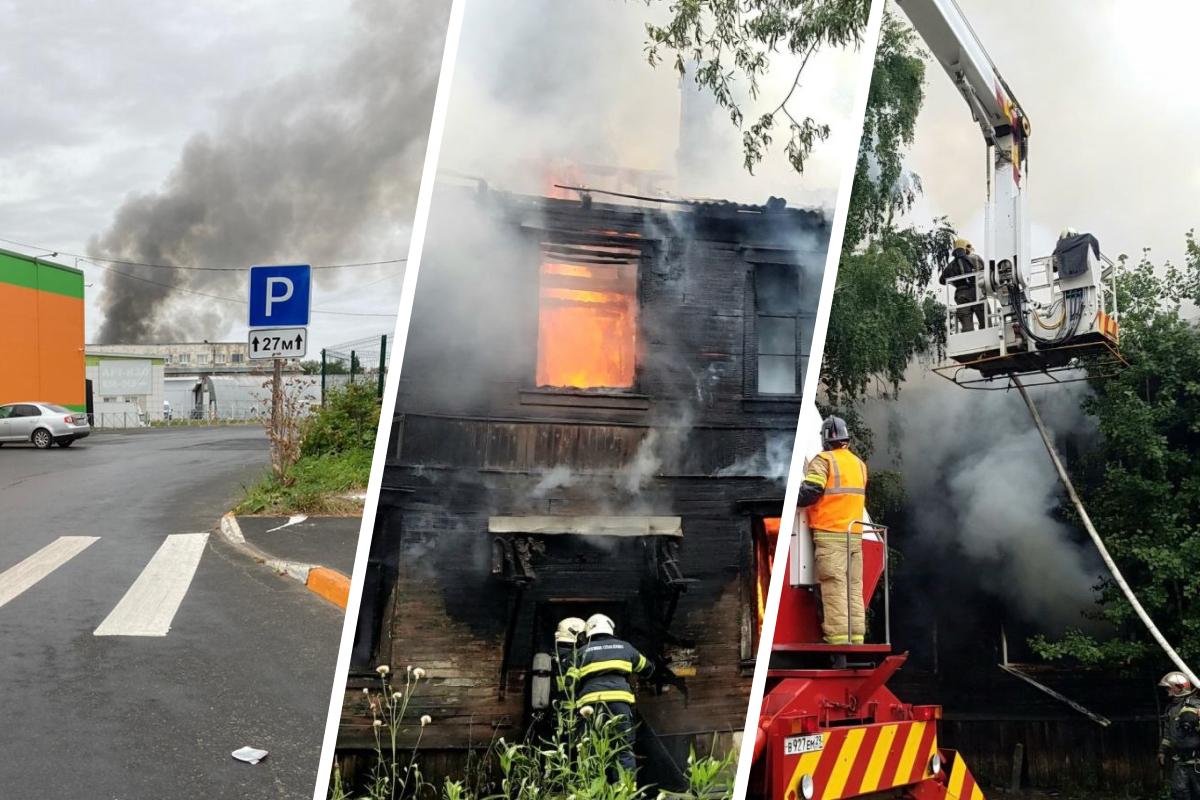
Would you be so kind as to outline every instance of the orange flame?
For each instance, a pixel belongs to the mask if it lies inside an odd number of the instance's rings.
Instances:
[[[537,382],[538,386],[581,388],[629,388],[633,386],[636,345],[636,265],[598,266],[544,262],[541,271]]]
[[[775,550],[780,528],[781,518],[766,517],[762,519],[765,536],[756,539],[755,544],[757,604],[757,630],[761,633],[765,612],[766,600],[769,588]]]

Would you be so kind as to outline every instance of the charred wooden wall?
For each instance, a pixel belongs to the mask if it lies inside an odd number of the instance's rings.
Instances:
[[[752,532],[760,516],[780,513],[784,485],[765,476],[761,461],[769,440],[794,433],[800,398],[756,393],[755,264],[780,263],[798,267],[805,302],[815,309],[829,228],[822,214],[774,207],[690,206],[674,211],[446,190],[436,196],[402,369],[379,524],[372,551],[375,608],[365,600],[356,652],[360,678],[352,681],[343,720],[343,743],[349,746],[368,740],[360,687],[375,663],[423,666],[433,679],[414,701],[414,714],[429,713],[436,722],[423,732],[423,747],[465,748],[511,732],[527,722],[527,672],[533,651],[549,648],[552,627],[564,609],[610,612],[633,644],[687,676],[688,699],[675,688],[643,693],[639,706],[648,725],[679,751],[683,738],[742,728],[753,651],[754,603]],[[539,276],[543,241],[601,241],[608,236],[638,248],[638,354],[635,386],[627,391],[570,391],[536,388]],[[663,537],[535,536],[534,579],[523,586],[494,575],[494,541],[487,531],[489,515],[669,515],[683,518],[677,564],[688,583],[673,610],[661,576]]]
[[[993,661],[967,671],[945,664],[937,674],[922,669],[904,670],[892,681],[893,689],[910,702],[932,702],[943,706],[940,740],[962,753],[982,786],[1009,787],[1017,744],[1022,745],[1021,787],[1072,795],[1092,793],[1096,796],[1155,797],[1161,778],[1156,759],[1158,733],[1155,676],[1119,676],[1109,671],[1047,667],[1024,667],[1039,681],[1112,722],[1105,727],[998,668]]]

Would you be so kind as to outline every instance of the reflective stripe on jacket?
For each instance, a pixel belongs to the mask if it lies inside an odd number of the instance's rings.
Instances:
[[[599,635],[594,637],[577,651],[575,665],[570,669],[569,678],[577,687],[576,704],[595,702],[636,702],[627,676],[634,673],[648,677],[653,671],[653,665],[629,643],[614,637]]]
[[[815,531],[834,532],[844,534],[853,523],[865,519],[865,497],[867,481],[867,469],[864,463],[847,448],[841,447],[818,454],[817,458],[824,460],[828,468],[822,497],[807,508],[808,524]],[[852,532],[861,535],[861,529]]]

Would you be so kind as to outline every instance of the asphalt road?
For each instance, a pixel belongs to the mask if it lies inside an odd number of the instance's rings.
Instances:
[[[266,440],[260,429],[234,427],[94,435],[69,449],[0,448],[0,797],[85,800],[152,798],[307,798],[312,796],[343,613],[293,581],[277,576],[228,547],[215,533],[191,554],[200,558],[189,584],[186,552],[146,569],[169,535],[212,532],[220,515],[266,465]],[[119,630],[123,618],[166,613],[171,625],[166,635],[94,635],[102,621]],[[247,744],[271,752],[256,766],[233,760],[231,752]],[[141,605],[125,596],[137,580],[142,586]],[[171,591],[187,591],[170,619]],[[47,562],[62,563],[45,575]],[[200,537],[176,537],[200,545]],[[126,608],[108,618],[120,602]]]

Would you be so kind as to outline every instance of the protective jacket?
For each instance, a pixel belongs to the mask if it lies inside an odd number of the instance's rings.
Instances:
[[[1168,760],[1183,763],[1196,762],[1200,757],[1200,698],[1193,693],[1183,697],[1172,699],[1165,712],[1163,737],[1160,743],[1160,751]]]
[[[647,678],[653,671],[653,666],[648,659],[627,642],[604,634],[597,634],[577,651],[575,664],[570,671],[570,679],[575,682],[577,704],[601,702],[623,702],[633,704],[636,700],[629,682],[629,675],[634,674]]]
[[[951,260],[939,275],[939,282],[944,285],[951,282],[954,289],[954,299],[956,303],[974,302],[979,299],[977,291],[977,284],[978,276],[984,271],[985,265],[982,258],[977,254],[960,249],[956,249]],[[967,278],[968,275],[975,275],[975,278]]]
[[[582,646],[572,643],[555,642],[555,687],[559,695],[567,694],[568,678],[575,665],[576,657]]]
[[[810,463],[803,483],[814,488],[807,493],[818,496],[807,504],[808,524],[813,531],[844,533],[853,523],[864,519],[867,478],[867,466],[845,446],[819,453]],[[852,529],[852,533],[861,534],[861,530]]]

